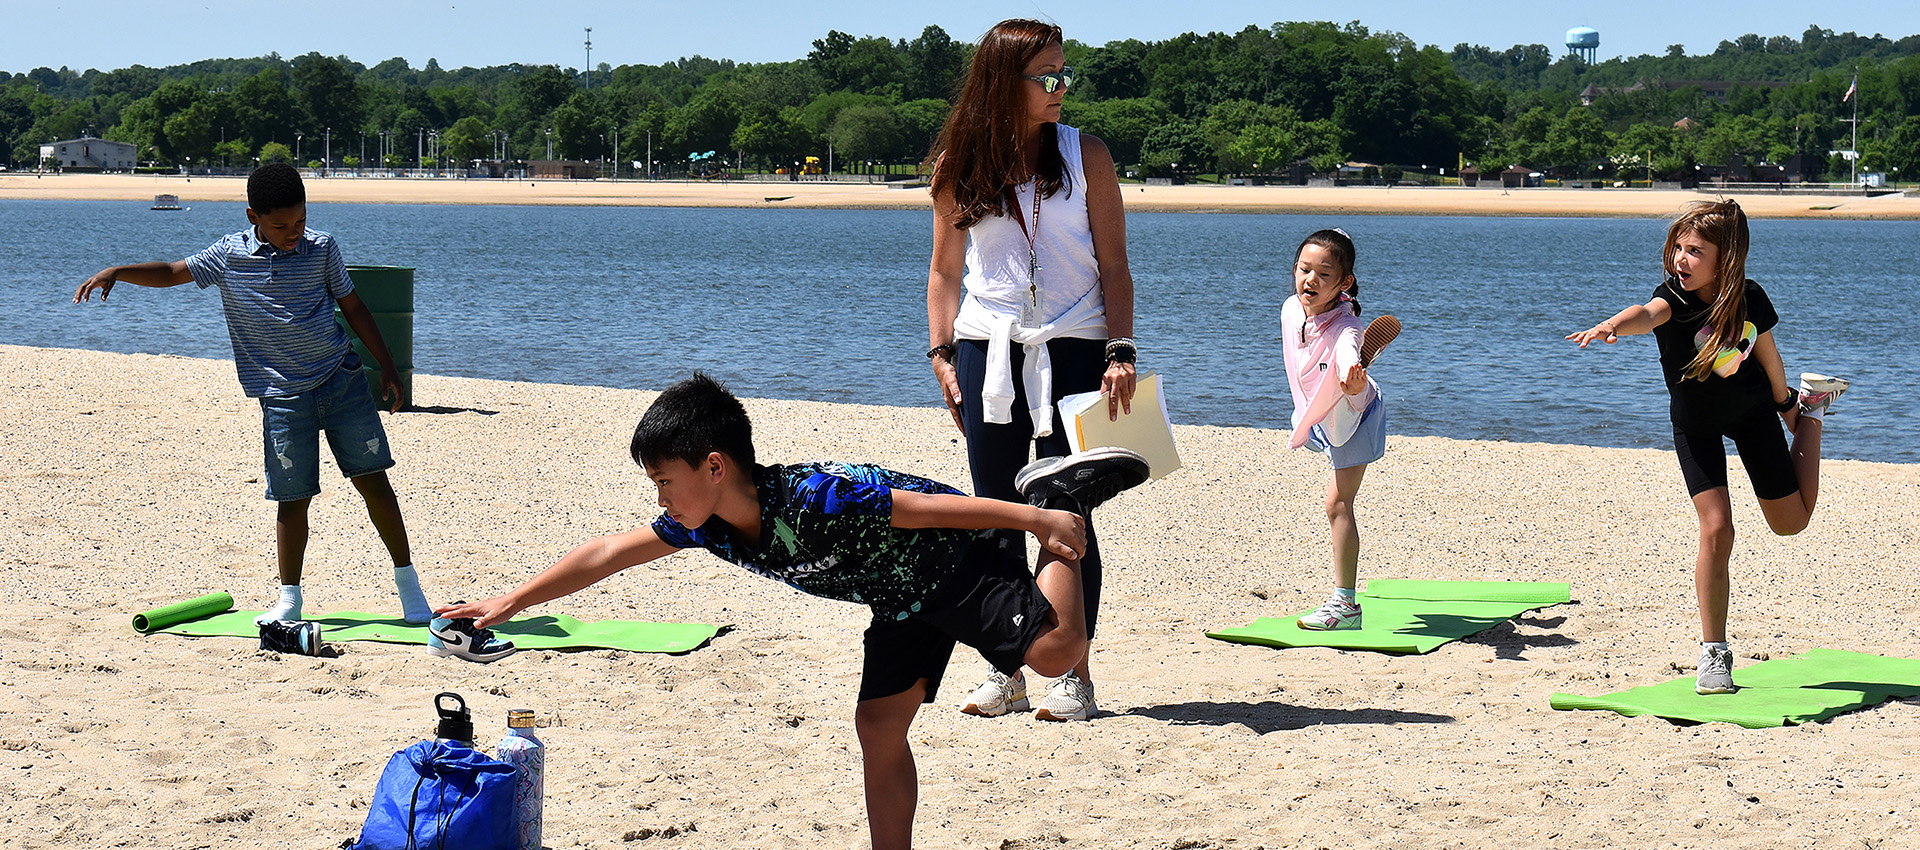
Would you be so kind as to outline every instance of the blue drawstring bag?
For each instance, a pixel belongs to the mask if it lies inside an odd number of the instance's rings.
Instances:
[[[456,741],[419,741],[394,754],[382,772],[358,841],[351,850],[515,850],[514,768]]]

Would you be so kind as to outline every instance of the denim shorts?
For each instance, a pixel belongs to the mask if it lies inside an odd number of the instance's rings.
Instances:
[[[357,356],[350,353],[323,383],[302,394],[259,398],[263,420],[263,445],[268,501],[285,502],[310,498],[320,492],[318,435],[324,430],[335,461],[346,479],[378,472],[394,466],[384,429]]]
[[[1333,470],[1366,465],[1377,461],[1384,456],[1386,433],[1384,396],[1377,393],[1362,415],[1362,421],[1348,441],[1340,446],[1330,446],[1321,425],[1312,426],[1305,446],[1315,451],[1328,453]]]

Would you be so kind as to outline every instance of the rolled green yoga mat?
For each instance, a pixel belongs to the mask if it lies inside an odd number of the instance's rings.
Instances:
[[[227,592],[216,592],[193,599],[152,609],[134,616],[132,623],[134,628],[141,633],[145,634],[177,624],[226,612],[234,606],[234,600]]]

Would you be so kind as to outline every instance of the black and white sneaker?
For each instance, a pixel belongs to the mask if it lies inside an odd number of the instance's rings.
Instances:
[[[435,617],[429,624],[428,648],[434,655],[444,657],[453,656],[480,663],[488,663],[513,654],[517,649],[512,642],[500,639],[489,629],[475,627],[472,618],[447,618]]]
[[[1149,478],[1150,467],[1145,458],[1137,452],[1119,447],[1097,447],[1070,455],[1037,460],[1022,468],[1015,476],[1014,486],[1033,506],[1046,507],[1060,499],[1068,500],[1081,514],[1089,512],[1121,492],[1145,482]]]
[[[259,624],[259,650],[313,656],[321,656],[325,647],[322,637],[322,627],[317,623],[293,620],[271,620]]]

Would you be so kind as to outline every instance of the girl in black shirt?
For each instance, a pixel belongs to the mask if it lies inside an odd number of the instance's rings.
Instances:
[[[1793,535],[1806,528],[1816,503],[1823,415],[1848,384],[1843,379],[1803,372],[1798,390],[1790,386],[1771,331],[1779,319],[1763,289],[1743,275],[1749,235],[1746,217],[1735,201],[1690,202],[1669,229],[1662,261],[1667,277],[1647,304],[1627,307],[1594,327],[1566,336],[1584,348],[1597,339],[1611,344],[1624,335],[1654,333],[1670,398],[1676,453],[1700,522],[1700,542],[1695,568],[1695,588],[1701,621],[1703,649],[1695,689],[1702,694],[1733,693],[1732,655],[1726,640],[1730,554],[1734,539],[1724,437],[1734,440],[1769,526],[1778,535]],[[1774,419],[1777,413],[1793,437],[1790,446]]]

